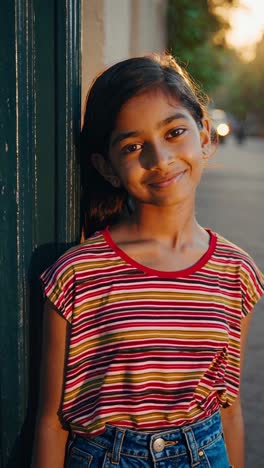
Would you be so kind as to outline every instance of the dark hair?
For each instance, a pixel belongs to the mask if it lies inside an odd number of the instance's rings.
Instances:
[[[105,70],[96,77],[88,93],[81,137],[81,168],[82,202],[81,207],[84,238],[97,230],[103,229],[106,225],[114,223],[127,208],[127,192],[122,188],[115,188],[102,177],[94,168],[91,162],[91,154],[100,153],[107,159],[110,137],[115,127],[117,117],[123,105],[132,97],[151,89],[160,89],[165,93],[177,99],[192,115],[198,126],[201,126],[202,118],[207,115],[206,110],[207,98],[194,84],[188,73],[179,65],[171,55],[165,54],[160,55],[154,54],[150,55],[132,58],[117,63]]]

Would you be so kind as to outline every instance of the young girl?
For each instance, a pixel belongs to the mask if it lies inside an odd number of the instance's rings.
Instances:
[[[195,194],[205,165],[214,152],[215,142],[209,138],[213,135],[202,98],[198,96],[189,78],[172,57],[167,55],[132,58],[113,65],[96,79],[89,92],[81,138],[85,241],[61,255],[57,262],[41,275],[47,300],[44,328],[44,349],[39,418],[33,468],[91,467],[184,468],[190,467],[243,468],[243,423],[239,394],[240,369],[244,352],[250,312],[264,291],[264,279],[249,255],[219,235],[198,225],[195,215]]]

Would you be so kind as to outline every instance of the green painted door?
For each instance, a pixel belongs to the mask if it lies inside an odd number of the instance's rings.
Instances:
[[[1,3],[0,26],[0,283],[1,287],[0,302],[0,425],[0,468],[29,468],[37,404],[42,316],[42,300],[38,274],[64,250],[79,239],[79,182],[77,145],[80,123],[80,26],[81,0],[5,0]]]

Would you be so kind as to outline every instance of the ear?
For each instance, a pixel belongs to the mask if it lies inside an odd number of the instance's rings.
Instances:
[[[201,145],[202,147],[203,159],[205,163],[214,156],[215,153],[218,147],[218,143],[217,139],[213,138],[212,139],[213,129],[211,126],[210,122],[207,118],[203,118],[202,121],[202,128],[200,131]]]
[[[94,167],[106,181],[110,183],[113,187],[117,188],[121,186],[121,182],[114,172],[114,171],[111,165],[102,155],[98,153],[95,153],[91,155],[91,161]]]

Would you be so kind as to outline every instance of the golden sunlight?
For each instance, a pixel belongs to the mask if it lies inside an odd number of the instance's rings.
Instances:
[[[238,50],[244,60],[249,61],[255,58],[255,45],[261,38],[264,32],[264,23],[263,0],[241,0],[240,6],[228,12],[228,18],[231,25],[231,29],[227,35],[227,43]]]

